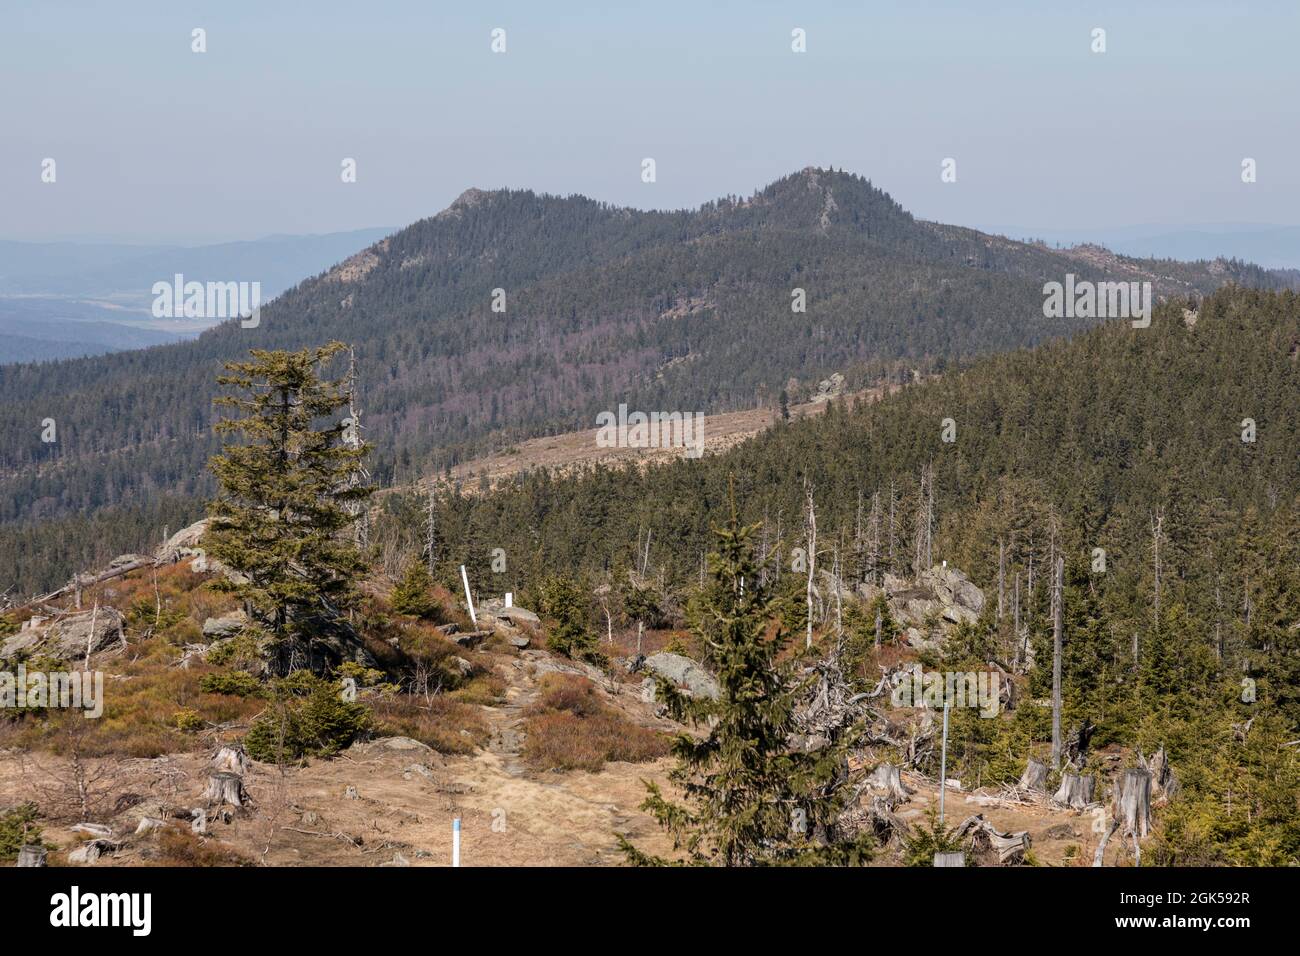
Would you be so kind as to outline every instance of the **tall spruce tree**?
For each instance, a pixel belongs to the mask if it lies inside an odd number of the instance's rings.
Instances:
[[[242,598],[252,620],[271,637],[278,670],[291,670],[301,649],[314,662],[311,645],[317,630],[333,621],[354,599],[354,582],[364,565],[352,538],[344,532],[357,516],[347,505],[364,500],[373,489],[354,480],[368,448],[361,442],[345,442],[346,424],[335,414],[348,403],[347,380],[322,379],[322,368],[346,346],[336,342],[298,352],[251,350],[252,361],[226,363],[227,375],[218,377],[218,384],[237,390],[214,401],[220,407],[233,410],[235,415],[216,424],[217,432],[242,439],[225,445],[210,461],[221,490],[208,507],[212,520],[205,542],[208,553],[240,575],[224,585]]]
[[[790,632],[781,627],[769,635],[777,612],[773,597],[761,585],[750,539],[760,525],[740,526],[733,489],[729,523],[717,530],[718,551],[710,556],[711,581],[703,597],[698,633],[716,665],[719,694],[717,700],[684,696],[670,681],[658,680],[659,696],[675,719],[710,728],[705,738],[680,733],[672,745],[677,764],[668,776],[682,791],[686,805],[670,802],[655,783],[646,782],[648,797],[642,805],[672,837],[675,850],[684,851],[686,863],[698,865],[856,865],[870,858],[868,836],[842,840],[835,825],[844,791],[844,753],[839,745],[808,752],[791,746],[795,709],[801,689],[792,667],[777,660],[790,641]],[[620,835],[619,843],[629,861],[637,865],[668,865],[670,861],[643,853]]]

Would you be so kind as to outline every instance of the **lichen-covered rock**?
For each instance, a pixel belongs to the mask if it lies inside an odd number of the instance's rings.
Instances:
[[[43,620],[12,635],[0,646],[0,658],[8,658],[20,652],[30,655],[43,654],[63,660],[81,659],[88,653],[94,653],[121,639],[124,623],[123,615],[112,607],[102,606],[97,609],[86,610],[50,620]]]
[[[693,697],[718,698],[719,692],[717,681],[698,663],[681,655],[664,652],[649,656],[644,663],[645,668],[683,688]]]

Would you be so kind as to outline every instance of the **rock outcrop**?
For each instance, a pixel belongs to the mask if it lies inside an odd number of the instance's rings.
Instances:
[[[94,653],[123,639],[124,618],[120,612],[107,605],[54,618],[34,617],[24,624],[19,632],[8,637],[0,646],[0,658],[8,658],[20,653],[30,656],[43,654],[62,660],[76,660],[84,658],[87,653]]]
[[[676,684],[692,697],[717,699],[719,695],[718,683],[711,674],[695,661],[678,654],[663,652],[652,655],[645,659],[643,666],[653,673]]]

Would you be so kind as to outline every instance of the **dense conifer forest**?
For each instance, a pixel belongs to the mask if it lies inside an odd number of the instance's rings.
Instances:
[[[936,373],[965,358],[1038,344],[1092,326],[1094,318],[1044,318],[1042,284],[1066,276],[1153,281],[1156,295],[1205,294],[1228,280],[1259,288],[1285,288],[1295,277],[1234,262],[1193,263],[1124,259],[1093,249],[1060,251],[915,219],[872,183],[849,173],[811,169],[786,177],[746,198],[728,197],[687,212],[643,212],[523,191],[467,192],[448,210],[410,226],[320,277],[307,280],[263,309],[258,328],[228,322],[192,342],[81,360],[0,367],[0,550],[15,557],[16,574],[4,583],[26,594],[50,586],[95,560],[138,547],[191,514],[213,488],[205,465],[217,449],[214,380],[222,362],[245,358],[249,349],[299,349],[338,339],[354,346],[374,479],[380,485],[406,483],[522,437],[591,426],[596,414],[626,400],[632,407],[711,412],[800,399],[824,376],[841,370],[851,387]],[[806,312],[791,310],[795,288],[806,292]],[[41,441],[46,419],[57,425],[57,442]]]

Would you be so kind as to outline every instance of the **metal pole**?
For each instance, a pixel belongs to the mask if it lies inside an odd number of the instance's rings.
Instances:
[[[939,820],[941,827],[944,823],[945,815],[946,769],[946,756],[949,721],[949,710],[950,702],[945,700],[943,716],[943,729],[941,753],[940,793],[939,798]]]

